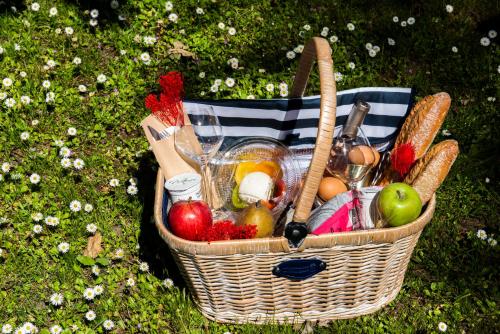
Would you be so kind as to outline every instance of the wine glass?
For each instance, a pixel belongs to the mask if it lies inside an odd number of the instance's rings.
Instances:
[[[187,116],[181,115],[177,122],[178,129],[174,132],[174,141],[176,150],[186,159],[193,161],[200,166],[202,175],[203,195],[204,199],[212,208],[216,206],[212,192],[216,190],[212,186],[212,177],[209,167],[209,163],[218,151],[224,139],[221,126],[218,118],[215,114],[212,106],[199,104],[187,105],[184,111]]]
[[[360,127],[351,128],[348,134],[343,131],[345,130],[341,125],[335,128],[336,135],[331,150],[329,160],[326,167],[327,171],[334,176],[347,183],[353,194],[353,200],[359,202],[359,197],[357,191],[357,183],[367,175],[370,170],[375,165],[376,157],[371,147],[368,139]],[[357,211],[355,212],[353,227],[355,229],[361,227],[361,220]]]

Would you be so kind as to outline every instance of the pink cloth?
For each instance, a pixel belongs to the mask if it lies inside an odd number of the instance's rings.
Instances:
[[[352,223],[348,212],[354,208],[354,202],[352,201],[345,204],[338,210],[329,218],[322,224],[317,228],[310,233],[317,235],[328,233],[339,232],[352,231]]]

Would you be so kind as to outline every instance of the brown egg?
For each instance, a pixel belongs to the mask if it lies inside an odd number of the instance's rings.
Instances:
[[[349,152],[348,157],[351,163],[358,165],[370,165],[374,163],[375,159],[375,155],[370,146],[361,145],[357,146],[356,146]]]
[[[322,200],[327,201],[329,200],[338,194],[347,191],[347,187],[342,181],[337,178],[333,177],[325,177],[321,180],[318,191],[318,195]]]
[[[378,164],[380,160],[380,154],[375,147],[371,147],[371,148],[373,152],[375,157],[375,162],[374,160],[373,166],[379,165]]]

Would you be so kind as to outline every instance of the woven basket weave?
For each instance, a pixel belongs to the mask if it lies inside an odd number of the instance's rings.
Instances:
[[[155,222],[161,236],[168,245],[199,309],[207,318],[221,322],[246,323],[322,321],[354,317],[374,312],[394,299],[400,290],[409,260],[423,228],[431,220],[435,207],[435,197],[432,198],[419,218],[411,223],[400,227],[319,235],[308,235],[298,249],[291,249],[285,237],[244,240],[234,240],[211,242],[193,242],[176,237],[164,226],[166,196],[163,185],[164,179],[160,170],[157,179],[155,205]],[[320,119],[316,144],[310,167],[297,203],[294,218],[294,222],[305,222],[309,215],[330,151],[335,123],[336,93],[331,50],[327,41],[321,38],[314,38],[305,45],[292,91],[292,97],[300,97],[304,92],[313,63],[316,59],[319,68],[321,92]],[[272,270],[279,264],[292,259],[320,259],[326,263],[326,269],[305,280],[293,280],[273,275]]]

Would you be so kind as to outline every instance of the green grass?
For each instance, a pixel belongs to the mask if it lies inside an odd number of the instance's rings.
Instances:
[[[157,88],[157,76],[173,69],[185,73],[187,97],[224,98],[279,97],[278,88],[272,94],[264,89],[267,84],[291,83],[299,58],[287,59],[286,53],[328,27],[327,39],[336,34],[338,41],[331,44],[336,71],[343,73],[338,90],[366,86],[391,86],[416,87],[418,97],[446,90],[454,101],[444,126],[460,144],[461,153],[445,183],[438,191],[438,205],[433,221],[425,228],[413,255],[402,289],[396,300],[374,315],[334,322],[326,327],[314,327],[316,333],[437,333],[439,321],[446,323],[451,333],[498,333],[499,299],[498,247],[476,237],[477,230],[484,229],[491,241],[499,239],[499,167],[498,105],[499,81],[500,54],[496,36],[487,47],[479,42],[494,26],[500,12],[498,2],[454,1],[454,12],[446,13],[444,1],[384,2],[376,5],[359,1],[174,1],[172,12],[178,15],[176,24],[169,21],[164,1],[120,1],[120,8],[112,10],[107,1],[100,1],[98,25],[91,28],[89,9],[77,1],[41,1],[38,13],[18,1],[15,14],[4,2],[0,7],[0,79],[11,78],[14,85],[0,89],[17,102],[10,108],[0,100],[0,163],[9,162],[13,167],[0,180],[0,289],[0,326],[7,324],[17,327],[29,321],[45,332],[55,324],[69,332],[73,324],[83,333],[104,333],[103,322],[111,318],[116,333],[148,332],[195,333],[293,333],[299,330],[290,326],[223,325],[208,321],[196,310],[172,260],[151,223],[155,162],[138,123],[148,114],[143,103],[145,95]],[[86,246],[86,224],[95,223],[103,236],[102,264],[98,277],[77,259]],[[63,169],[55,140],[61,140],[86,166],[81,170]],[[59,217],[61,223],[52,229],[43,224],[42,234],[33,234],[33,213]],[[91,301],[84,301],[83,290],[101,284],[105,292]],[[94,211],[70,212],[69,205],[72,200],[93,204]],[[176,40],[194,54],[194,58],[168,53]],[[231,89],[223,83],[215,94],[209,91],[216,79],[235,78],[236,84]],[[307,94],[319,93],[318,75],[313,73]],[[128,195],[126,191],[132,177],[138,178],[138,195]],[[65,295],[60,307],[51,306],[50,297],[55,291]],[[364,45],[369,42],[381,48],[376,57],[370,57]],[[28,177],[34,172],[42,176],[39,185],[32,185]],[[69,253],[61,254],[56,248],[62,242],[70,243]],[[149,47],[143,43],[143,36],[156,36],[157,42]],[[92,310],[98,315],[94,321],[85,321],[85,312]],[[239,60],[239,69],[232,69],[227,62],[234,57]],[[107,75],[107,82],[99,85],[95,80],[100,73]],[[152,57],[149,66],[139,56],[146,51]],[[46,104],[46,92],[55,92],[54,102]],[[412,16],[416,22],[403,28],[400,23]],[[31,97],[30,105],[20,104],[22,94]],[[139,271],[139,263],[148,262],[149,272]],[[49,7],[56,6],[59,14],[49,18]],[[113,258],[117,248],[125,251],[122,259]],[[108,186],[112,177],[121,181],[119,187]],[[43,69],[49,59],[57,63],[53,69]],[[77,136],[68,136],[67,128],[77,128]],[[21,132],[30,132],[29,140],[20,140]],[[175,286],[169,289],[163,282],[172,278]],[[52,82],[49,90],[41,87],[44,80]],[[136,281],[133,287],[125,286],[129,277]],[[65,34],[64,27],[73,27],[73,35]],[[196,15],[196,7],[204,8],[204,15]],[[88,91],[80,94],[78,86],[84,84]],[[346,29],[349,21],[355,25],[353,32]],[[228,34],[228,26],[236,29],[235,36]],[[80,65],[72,64],[74,57],[81,57]],[[393,38],[397,45],[389,46],[387,38]],[[436,140],[449,138],[441,133]]]

